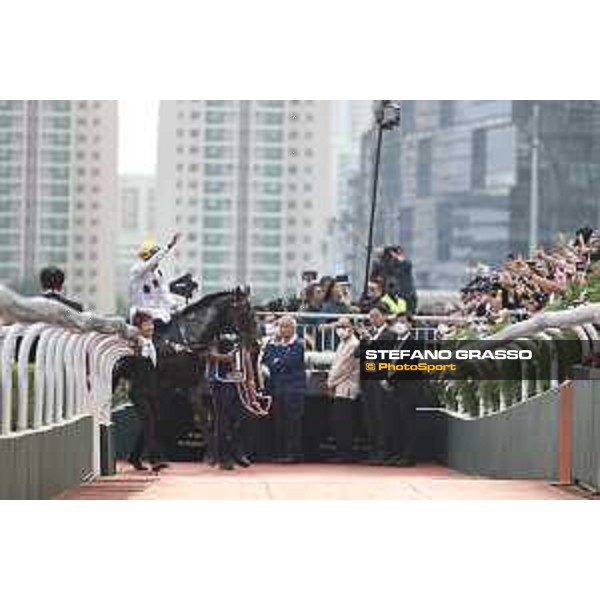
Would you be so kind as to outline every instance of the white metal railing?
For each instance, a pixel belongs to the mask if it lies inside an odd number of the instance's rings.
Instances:
[[[119,358],[133,353],[128,342],[137,336],[137,330],[118,317],[107,317],[90,313],[78,313],[54,301],[42,298],[24,298],[0,284],[0,436],[12,436],[49,427],[55,427],[86,414],[92,416],[94,423],[94,474],[100,474],[100,426],[110,424],[112,393],[112,370]]]
[[[600,336],[596,326],[600,325],[600,303],[591,303],[579,307],[553,312],[540,312],[527,320],[510,325],[495,334],[484,339],[490,342],[502,342],[514,347],[525,346],[529,343],[542,340],[548,344],[549,352],[549,364],[547,369],[543,369],[541,364],[523,362],[521,366],[522,374],[518,394],[515,398],[509,399],[501,392],[497,410],[505,410],[507,405],[525,401],[544,392],[544,385],[548,385],[550,389],[557,389],[565,383],[559,380],[560,357],[556,346],[565,332],[573,332],[581,345],[581,355],[584,356],[600,350]],[[483,399],[482,388],[485,382],[481,381],[477,386],[479,401],[478,416],[483,416],[495,411]],[[463,405],[459,402],[456,412],[467,413]],[[501,360],[497,366],[499,377],[501,374]],[[542,375],[545,370],[547,375]]]
[[[0,327],[0,436],[9,436],[56,426],[85,415],[91,415],[94,420],[94,446],[93,450],[95,475],[100,473],[100,425],[108,425],[110,421],[112,394],[112,371],[115,364],[121,357],[132,353],[128,343],[118,336],[93,332],[81,333],[42,323],[27,325],[17,323]],[[33,343],[38,344],[32,354]]]
[[[256,313],[258,318],[290,316],[297,321],[297,335],[304,340],[305,348],[305,361],[307,372],[315,372],[326,371],[330,368],[339,340],[332,325],[343,316],[349,318],[357,325],[365,325],[368,319],[368,314],[361,313],[333,314],[306,312],[276,312],[262,311]],[[416,325],[411,328],[412,339],[436,341],[442,337],[438,326],[442,323],[453,323],[457,322],[456,318],[444,316],[418,316],[414,318]]]
[[[368,314],[360,313],[332,314],[305,312],[263,312],[256,313],[258,317],[266,317],[271,316],[277,318],[284,316],[293,317],[297,323],[297,335],[305,340],[306,350],[314,352],[334,352],[339,341],[333,329],[333,323],[344,316],[348,318],[358,325],[364,325],[368,320]],[[438,340],[441,336],[438,325],[442,323],[452,323],[457,321],[451,317],[443,316],[418,316],[413,318],[417,325],[411,328],[411,334],[413,338],[419,340]]]

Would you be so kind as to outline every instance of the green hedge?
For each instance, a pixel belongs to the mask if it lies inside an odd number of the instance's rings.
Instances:
[[[16,427],[18,404],[19,391],[18,384],[18,370],[17,363],[15,362],[12,369],[12,418],[11,429]],[[33,423],[34,383],[34,378],[35,366],[29,363],[28,368],[29,389],[28,392],[28,426],[31,427]],[[0,385],[2,385],[2,376],[0,372]]]

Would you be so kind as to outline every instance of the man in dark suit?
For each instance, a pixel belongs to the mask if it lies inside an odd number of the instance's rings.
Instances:
[[[40,281],[42,289],[42,293],[43,297],[59,302],[77,312],[83,312],[83,308],[82,304],[73,300],[67,298],[64,294],[64,288],[65,274],[60,268],[52,266],[43,268],[40,274]]]
[[[370,449],[367,464],[381,465],[391,458],[388,441],[386,421],[388,414],[386,407],[388,393],[385,388],[385,382],[380,380],[363,380],[361,383],[365,424]],[[397,336],[387,323],[386,319],[388,312],[386,305],[377,305],[369,311],[369,321],[371,325],[371,333],[367,336],[363,337],[362,341],[368,344],[378,341],[395,341]]]
[[[416,408],[419,397],[422,392],[421,386],[422,382],[416,373],[414,378],[406,379],[390,373],[386,382],[387,393],[386,412],[387,437],[390,453],[385,463],[390,466],[407,467],[415,465],[416,443]],[[412,320],[406,317],[399,317],[394,325],[394,329],[397,335],[400,344],[410,339]]]
[[[131,358],[131,376],[130,399],[137,413],[140,420],[141,429],[129,457],[130,464],[137,470],[147,470],[142,461],[145,449],[153,471],[157,473],[168,466],[162,459],[162,452],[159,433],[159,405],[157,371],[157,354],[152,338],[154,331],[154,324],[152,315],[138,311],[133,318],[133,325],[138,328],[140,335],[137,341],[136,356]]]

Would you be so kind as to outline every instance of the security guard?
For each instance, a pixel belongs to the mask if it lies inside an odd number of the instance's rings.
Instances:
[[[389,415],[387,410],[388,392],[384,381],[378,380],[364,380],[361,382],[362,392],[364,417],[368,441],[370,450],[367,464],[383,465],[392,457],[388,434],[389,426],[385,421]],[[381,304],[372,308],[369,313],[369,320],[371,327],[370,333],[363,333],[360,340],[368,345],[374,342],[396,340],[396,334],[389,326],[387,322],[389,311],[385,305]]]
[[[383,305],[389,315],[395,316],[407,313],[408,307],[407,301],[401,297],[394,296],[384,291],[384,284],[382,279],[378,278],[374,278],[369,281],[367,297],[363,301],[363,312],[369,312],[371,308],[379,305]]]
[[[385,407],[386,414],[387,440],[389,451],[385,464],[390,466],[403,467],[411,467],[415,465],[416,455],[416,408],[419,397],[422,393],[422,386],[424,382],[419,379],[407,379],[395,376],[395,373],[390,373],[387,382],[387,401]],[[391,327],[396,334],[400,344],[411,337],[412,319],[407,317],[399,317]]]
[[[407,311],[407,301],[400,297],[393,297],[387,293],[379,300],[388,310],[390,314],[396,316],[400,315],[404,315]]]

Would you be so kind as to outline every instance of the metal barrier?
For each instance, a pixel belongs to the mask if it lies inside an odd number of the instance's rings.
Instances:
[[[45,323],[23,324],[0,326],[0,448],[11,449],[10,464],[0,461],[0,491],[12,498],[10,481],[18,482],[23,468],[36,468],[39,479],[31,489],[31,497],[79,483],[72,477],[97,476],[101,474],[100,439],[102,426],[110,424],[112,393],[112,370],[118,359],[131,353],[130,345],[123,339],[115,335],[94,332],[82,333]],[[49,456],[41,456],[43,452],[59,452],[60,448],[63,453],[55,459],[64,463],[47,472],[33,466],[35,461],[38,468]],[[38,434],[40,439],[57,440],[39,444],[33,439]],[[64,446],[70,440],[79,445],[68,448],[66,455]],[[63,428],[65,433],[56,435],[48,433]],[[81,455],[89,458],[81,463]],[[22,484],[18,489],[23,492]]]
[[[351,319],[357,325],[364,325],[368,320],[368,314],[361,313],[333,314],[306,312],[257,312],[258,318],[290,316],[297,321],[297,335],[305,340],[306,350],[311,352],[326,353],[335,352],[337,345],[339,341],[333,330],[333,324],[339,319],[343,317]],[[442,323],[453,323],[457,321],[451,317],[439,316],[417,316],[413,318],[417,324],[412,328],[411,333],[413,339],[422,340],[435,340],[440,339],[441,335],[438,325]]]
[[[499,388],[496,398],[491,398],[483,392],[487,381],[473,382],[478,401],[473,412],[473,402],[466,402],[460,391],[457,404],[445,406],[454,414],[477,418],[501,412],[515,404],[523,402],[548,390],[556,390],[566,381],[564,373],[560,379],[560,358],[556,343],[566,336],[573,336],[580,344],[582,357],[600,351],[600,336],[596,326],[600,323],[600,305],[592,303],[575,308],[553,312],[541,312],[527,320],[511,325],[484,339],[516,348],[527,348],[532,341],[541,340],[548,342],[549,354],[549,365],[523,362],[521,366],[522,370],[521,382],[513,397],[507,397],[505,389]],[[494,368],[498,374],[498,382],[502,381],[502,362],[486,361],[486,368]],[[458,390],[463,382],[456,382],[448,385]]]

